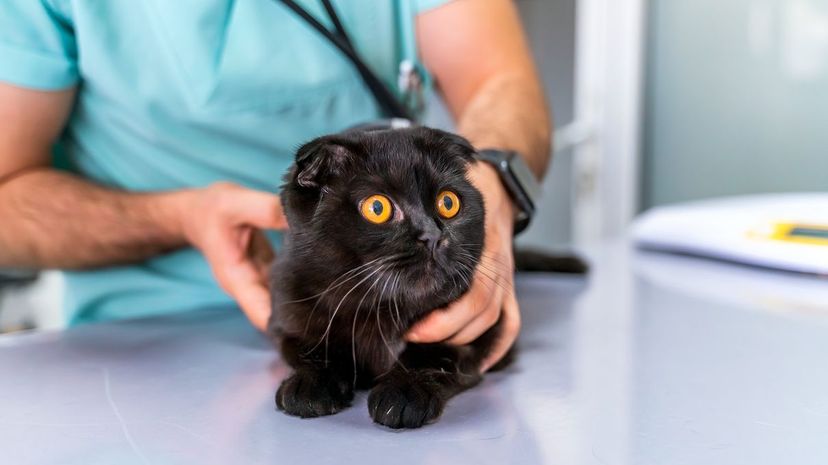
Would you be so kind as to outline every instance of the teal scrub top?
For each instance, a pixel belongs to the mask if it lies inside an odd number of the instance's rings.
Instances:
[[[0,81],[27,88],[53,90],[78,86],[78,98],[59,144],[70,170],[98,183],[132,191],[155,191],[204,186],[225,179],[259,190],[276,191],[297,147],[309,139],[379,117],[377,106],[353,67],[333,46],[280,3],[269,0],[4,0],[0,20]],[[69,324],[147,316],[234,303],[217,285],[204,258],[194,249],[183,249],[140,264],[66,273],[65,311]],[[338,0],[334,4],[355,45],[367,63],[395,90],[400,60],[416,58],[413,21],[417,14],[448,0]],[[297,0],[325,25],[331,25],[318,0]]]

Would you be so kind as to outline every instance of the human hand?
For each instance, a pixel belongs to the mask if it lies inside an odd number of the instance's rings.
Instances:
[[[484,333],[502,318],[502,332],[492,351],[481,367],[481,371],[487,371],[504,356],[515,340],[520,328],[520,313],[514,290],[514,261],[512,247],[514,216],[514,207],[496,171],[489,165],[478,162],[469,169],[470,180],[483,195],[486,212],[485,225],[485,241],[481,260],[477,267],[471,286],[466,294],[446,308],[434,311],[410,330],[406,337],[410,342],[446,342],[456,345],[468,344]]]
[[[234,184],[221,182],[206,188],[182,191],[179,201],[179,216],[181,231],[187,241],[202,252],[209,264],[220,286],[235,299],[251,323],[259,330],[264,330],[271,312],[270,295],[267,284],[267,270],[275,255],[263,232],[268,229],[285,230],[287,225],[278,196],[270,193],[248,189]]]

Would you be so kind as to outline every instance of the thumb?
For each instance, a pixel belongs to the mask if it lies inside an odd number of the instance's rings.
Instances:
[[[233,206],[233,218],[239,222],[251,225],[263,229],[284,230],[288,228],[288,223],[283,211],[279,196],[271,193],[260,191],[245,189],[239,191],[236,195]]]

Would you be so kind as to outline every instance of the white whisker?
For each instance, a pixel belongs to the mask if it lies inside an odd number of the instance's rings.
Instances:
[[[355,342],[356,334],[355,332],[357,320],[359,312],[366,297],[371,291],[378,282],[380,278],[376,278],[369,288],[365,292],[357,305],[352,326],[351,344],[351,348],[353,364],[353,386],[356,387],[357,375],[356,346]],[[387,278],[386,283],[387,285]]]
[[[359,277],[361,275],[372,270],[370,266],[375,264],[378,266],[384,265],[393,260],[399,258],[399,254],[388,257],[380,257],[358,266],[342,274],[329,285],[324,291],[309,298],[301,299],[293,302],[298,302],[317,297],[318,298],[307,317],[303,335],[306,336],[314,313],[322,301],[321,297],[327,293],[336,289],[348,282]],[[337,284],[336,283],[348,274],[352,274],[351,276]]]
[[[375,307],[377,328],[379,332],[381,338],[383,342],[388,350],[391,357],[396,359],[396,354],[391,346],[385,336],[382,328],[382,324],[379,317],[379,306]]]
[[[312,352],[321,344],[323,340],[326,342],[326,355],[327,353],[327,344],[328,336],[334,320],[341,306],[347,297],[360,285],[382,270],[385,265],[380,265],[369,274],[352,287],[340,300],[333,312],[328,324],[321,338],[308,352],[308,353]],[[326,357],[326,363],[327,361],[327,355]]]

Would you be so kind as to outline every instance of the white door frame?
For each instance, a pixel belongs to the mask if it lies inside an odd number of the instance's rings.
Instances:
[[[638,209],[641,148],[643,74],[646,0],[578,0],[576,18],[575,118],[573,123],[556,131],[556,148],[573,147],[573,225],[572,238],[576,244],[588,244],[607,237],[619,236],[624,233]]]

